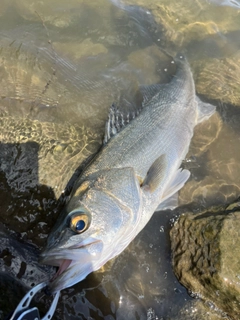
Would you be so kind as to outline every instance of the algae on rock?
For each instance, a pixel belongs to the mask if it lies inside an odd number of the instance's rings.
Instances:
[[[240,253],[239,248],[240,226],[240,203],[238,201],[230,207],[215,207],[198,214],[187,213],[180,216],[179,220],[175,224],[170,233],[171,238],[172,256],[173,267],[176,275],[180,282],[189,290],[195,293],[203,300],[213,302],[215,306],[224,312],[233,319],[239,319],[240,309]]]

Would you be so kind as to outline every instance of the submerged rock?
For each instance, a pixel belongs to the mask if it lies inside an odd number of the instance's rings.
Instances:
[[[198,93],[205,96],[209,99],[217,100],[221,99],[221,102],[231,104],[236,106],[240,106],[240,91],[239,87],[240,71],[240,56],[238,52],[237,54],[231,57],[223,58],[219,59],[215,58],[208,59],[195,61],[193,68],[195,77],[196,89]]]
[[[209,2],[203,0],[197,1],[186,0],[176,1],[172,1],[164,0],[160,1],[152,0],[147,1],[143,0],[124,0],[124,4],[129,5],[138,5],[146,8],[152,13],[156,20],[163,28],[168,39],[167,43],[173,42],[178,48],[185,45],[191,41],[197,39],[200,41],[210,37],[222,45],[224,44],[224,36],[220,36],[219,34],[239,30],[238,11],[233,7],[218,6],[213,3],[209,4]],[[161,44],[162,39],[159,40]]]
[[[101,145],[101,136],[92,133],[88,128],[76,125],[75,126],[68,123],[62,124],[43,122],[37,120],[14,118],[1,113],[0,122],[1,127],[0,140],[0,184],[1,222],[8,226],[11,230],[20,234],[22,239],[26,239],[30,240],[40,248],[45,241],[50,229],[55,222],[56,216],[67,197],[74,181],[76,177],[80,172],[84,165],[98,149]]]
[[[71,58],[75,59],[79,59],[83,57],[88,57],[95,56],[99,54],[103,54],[108,52],[107,48],[102,44],[100,43],[93,43],[90,38],[85,39],[80,43],[74,43],[70,45],[69,46],[69,42],[61,43],[63,42],[58,42],[54,43],[54,48],[62,54],[69,56]]]
[[[10,188],[24,191],[29,188],[33,188],[37,185],[45,185],[54,190],[55,197],[59,198],[75,171],[81,166],[98,150],[101,145],[101,136],[94,133],[84,126],[72,125],[68,123],[61,124],[46,122],[42,122],[25,118],[14,118],[5,114],[1,114],[0,121],[1,128],[0,139],[0,160],[1,158],[0,168],[4,173]]]
[[[187,183],[187,187],[181,190],[179,196],[179,204],[185,204],[193,202],[204,207],[204,208],[215,205],[222,205],[233,202],[240,195],[240,178],[239,174],[240,166],[240,151],[237,147],[239,139],[239,125],[240,115],[239,108],[233,107],[232,108],[226,107],[224,111],[217,112],[207,121],[198,125],[195,130],[194,134],[186,160],[184,162],[184,168],[191,170],[191,177]]]
[[[83,13],[83,8],[85,4],[83,0],[75,0],[71,1],[71,5],[64,0],[53,1],[49,2],[41,1],[33,2],[30,0],[22,0],[18,1],[12,0],[14,1],[9,1],[9,5],[12,5],[20,13],[22,17],[31,21],[36,21],[41,17],[45,22],[58,28],[63,29],[73,25],[75,22],[81,18],[83,19],[85,17],[81,14]],[[104,1],[95,0],[88,3],[87,6],[96,10],[101,11],[101,8],[107,9],[110,7],[110,3],[107,7],[108,2]],[[109,14],[108,10],[105,14]]]
[[[213,303],[217,308],[221,310],[233,319],[239,319],[240,309],[240,272],[239,268],[240,262],[239,239],[240,233],[240,202],[237,202],[227,207],[214,207],[198,214],[194,214],[187,213],[182,215],[176,223],[170,233],[171,238],[172,256],[173,267],[176,275],[179,280],[189,291],[194,293],[205,301]]]

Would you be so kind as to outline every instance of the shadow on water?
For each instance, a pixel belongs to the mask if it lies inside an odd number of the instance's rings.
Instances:
[[[54,191],[51,187],[39,183],[38,175],[39,149],[39,144],[33,141],[24,143],[8,144],[0,143],[0,208],[1,212],[0,223],[0,309],[0,319],[14,309],[20,301],[24,294],[30,288],[43,281],[48,281],[56,273],[56,268],[39,264],[38,259],[40,250],[45,243],[50,230],[53,226],[59,213],[64,205],[65,201],[71,190],[74,181],[81,170],[81,166],[75,171],[67,185],[64,193],[57,200]],[[41,311],[46,311],[52,301],[46,297],[42,298],[39,306]]]
[[[1,182],[0,187],[1,191],[0,196],[1,211],[0,226],[0,265],[1,271],[0,280],[1,312],[0,317],[14,309],[19,302],[25,292],[31,287],[38,283],[49,279],[49,277],[55,273],[53,267],[42,266],[38,264],[39,249],[44,243],[51,226],[54,222],[59,206],[53,191],[50,187],[38,183],[38,157],[39,145],[35,142],[28,142],[19,144],[0,144],[0,172]],[[45,221],[49,213],[53,216],[48,219],[48,223]]]
[[[172,315],[183,306],[185,299],[189,299],[185,289],[179,284],[171,271],[170,245],[168,232],[174,219],[172,211],[164,214],[155,214],[147,226],[121,255],[106,265],[98,272],[93,273],[80,283],[71,288],[63,290],[54,319],[86,319],[90,318],[95,319],[144,319],[148,315],[159,315],[168,314],[170,307]],[[0,198],[1,208],[0,231],[0,274],[1,318],[14,309],[26,291],[32,286],[43,281],[48,281],[56,271],[54,267],[40,265],[38,261],[39,251],[44,244],[51,228],[52,228],[68,194],[68,193],[56,200],[54,192],[51,187],[38,183],[38,161],[39,147],[38,143],[31,141],[26,143],[16,144],[0,144],[1,176],[1,191]],[[50,304],[52,300],[42,296],[37,298],[40,310],[44,313]],[[72,182],[81,170],[77,170],[73,176],[67,190],[71,190]]]

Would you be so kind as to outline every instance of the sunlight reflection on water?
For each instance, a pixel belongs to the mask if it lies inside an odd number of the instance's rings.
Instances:
[[[217,104],[217,113],[209,121],[197,127],[186,161],[183,165],[191,171],[191,178],[180,193],[180,203],[188,206],[189,211],[197,206],[204,207],[234,200],[239,194],[239,119],[239,46],[237,40],[239,36],[239,1],[147,1],[142,0],[110,1],[46,1],[19,0],[3,3],[0,9],[0,81],[1,143],[1,215],[0,224],[4,225],[1,237],[10,239],[8,260],[1,258],[1,271],[15,278],[21,267],[19,262],[14,262],[11,254],[20,255],[24,263],[33,265],[37,273],[35,281],[44,274],[47,278],[52,269],[39,267],[37,263],[38,249],[42,247],[61,207],[57,201],[72,175],[79,165],[99,149],[109,108],[113,101],[124,110],[135,111],[139,103],[138,86],[160,82],[168,82],[175,71],[171,56],[180,51],[186,54],[192,67],[197,91],[205,99]],[[156,213],[147,226],[121,255],[77,285],[64,291],[56,313],[56,318],[74,319],[215,319],[187,294],[186,290],[178,283],[171,269],[171,256],[168,232],[181,211]],[[29,287],[34,279],[20,276],[16,283]],[[22,242],[27,253],[22,254],[16,241]],[[9,304],[2,310],[5,315],[14,305]],[[227,71],[230,65],[234,71],[230,76]],[[37,145],[29,145],[29,140],[35,141]],[[1,252],[7,244],[2,241]],[[38,248],[28,246],[29,242]],[[185,311],[179,316],[180,309]]]

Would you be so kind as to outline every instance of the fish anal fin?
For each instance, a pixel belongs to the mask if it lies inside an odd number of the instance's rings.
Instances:
[[[159,186],[163,179],[164,179],[167,166],[166,156],[167,155],[163,154],[158,158],[157,158],[151,166],[147,173],[147,174],[142,184],[142,186],[145,190],[149,190],[150,192],[154,192],[158,186]]]
[[[202,101],[197,97],[196,96],[196,100],[198,105],[198,116],[197,123],[201,123],[202,121],[206,120],[213,115],[216,109],[217,108],[213,105],[209,103],[206,103]]]

